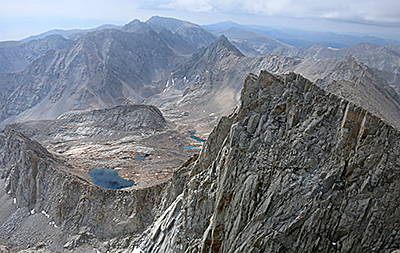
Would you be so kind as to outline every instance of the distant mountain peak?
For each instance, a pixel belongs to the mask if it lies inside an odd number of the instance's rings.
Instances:
[[[209,31],[224,30],[230,29],[232,27],[241,27],[241,25],[230,20],[226,21],[219,22],[215,24],[206,25],[202,25],[202,27]]]
[[[146,21],[146,23],[159,25],[160,26],[164,27],[169,30],[174,32],[179,29],[183,26],[190,27],[196,27],[201,28],[198,25],[190,22],[168,17],[152,16],[151,18]]]
[[[350,55],[346,56],[344,60],[337,63],[334,68],[332,72],[343,73],[348,72],[352,74],[353,76],[356,75],[360,75],[360,73],[366,73],[366,70],[369,74],[371,72],[369,68],[364,64],[361,62],[357,62],[354,56]]]
[[[134,20],[123,26],[122,31],[127,32],[136,32],[140,30],[147,31],[152,30],[150,26],[147,24],[137,19],[134,19]]]
[[[245,57],[235,46],[233,46],[225,35],[221,35],[219,38],[203,51],[202,56],[202,58],[209,62],[215,62],[222,59],[230,56]]]
[[[316,49],[327,48],[327,46],[321,43],[317,43],[310,48],[311,49]]]
[[[217,42],[220,41],[223,43],[229,43],[230,44],[229,40],[228,39],[225,35],[220,35],[217,41]]]
[[[233,46],[225,35],[221,35],[218,39],[218,40],[211,44],[209,48],[209,49],[213,50],[214,49],[225,49],[232,54],[233,54],[240,57],[244,57],[244,54],[239,51],[235,46]]]
[[[135,25],[143,23],[140,21],[141,20],[135,19],[131,21],[127,24],[125,26]]]
[[[170,31],[175,34],[182,36],[187,42],[194,46],[198,49],[204,48],[211,44],[216,39],[214,35],[210,33],[203,28],[196,24],[190,22],[172,18],[165,17],[154,16],[144,22],[152,27],[157,26],[162,27]]]

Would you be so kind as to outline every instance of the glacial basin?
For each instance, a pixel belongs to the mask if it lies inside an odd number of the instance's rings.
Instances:
[[[120,189],[133,186],[134,185],[134,181],[130,180],[126,180],[122,178],[118,175],[118,172],[112,169],[96,167],[89,171],[88,173],[92,180],[92,183],[98,186],[111,189]]]

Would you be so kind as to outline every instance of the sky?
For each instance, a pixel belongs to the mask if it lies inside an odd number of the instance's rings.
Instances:
[[[0,0],[0,41],[23,39],[31,35],[36,35],[52,29],[70,29],[79,28],[83,29],[96,27],[105,24],[123,25],[134,19],[138,19],[144,21],[154,15],[177,18],[190,21],[199,24],[210,24],[229,20],[240,24],[269,26],[282,28],[293,28],[314,31],[320,31],[340,33],[358,33],[400,39],[400,0],[260,0],[123,0],[17,0]]]

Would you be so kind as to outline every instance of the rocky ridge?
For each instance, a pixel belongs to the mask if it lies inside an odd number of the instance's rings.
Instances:
[[[389,86],[385,80],[381,78],[370,68],[362,62],[357,62],[354,57],[346,57],[343,61],[339,61],[328,75],[317,81],[317,85],[321,86],[326,90],[355,103],[361,106],[370,112],[376,115],[391,125],[399,129],[400,127],[400,120],[398,116],[400,113],[400,96],[394,89]]]
[[[22,132],[30,138],[42,141],[50,137],[61,141],[61,139],[68,140],[80,140],[96,136],[98,138],[106,138],[110,136],[123,136],[128,134],[135,135],[148,134],[165,130],[168,124],[159,109],[153,106],[141,105],[127,105],[125,106],[119,106],[112,108],[102,109],[85,112],[72,112],[66,113],[60,116],[55,120],[37,121],[31,121],[11,124],[10,127],[18,131]]]
[[[17,42],[13,43],[1,42],[0,45],[0,73],[8,73],[17,71],[22,70],[35,60],[43,55],[49,50],[61,50],[73,46],[74,42],[71,40],[66,39],[60,35],[50,35],[46,37],[39,40],[37,40],[26,42]]]
[[[159,217],[143,237],[133,242],[129,249],[147,252],[301,252],[390,252],[400,247],[399,207],[400,132],[362,108],[323,90],[297,74],[275,76],[263,71],[259,76],[249,75],[244,84],[240,106],[231,116],[223,118],[211,134],[198,158],[182,166],[175,174],[164,191],[163,204],[157,213]]]
[[[67,113],[55,120],[15,124],[10,126],[43,143],[50,152],[11,129],[0,135],[0,150],[4,180],[0,180],[0,187],[8,190],[0,193],[5,205],[0,208],[2,229],[14,244],[20,241],[15,234],[27,235],[36,225],[38,233],[28,243],[45,238],[51,250],[66,248],[86,252],[84,248],[118,251],[132,241],[130,251],[138,247],[149,252],[199,252],[261,251],[267,247],[272,251],[350,250],[389,251],[398,247],[397,223],[387,228],[394,231],[392,236],[375,220],[388,220],[392,216],[381,213],[387,198],[396,203],[397,175],[394,168],[398,168],[396,134],[400,97],[370,68],[351,57],[322,59],[314,58],[302,59],[275,55],[259,58],[247,58],[223,36],[205,49],[189,57],[184,56],[202,47],[188,40],[186,28],[201,30],[194,24],[167,20],[158,24],[135,20],[118,30],[107,30],[90,33],[80,38],[73,47],[59,51],[50,50],[21,73],[6,74],[0,84],[7,92],[0,95],[4,108],[0,117],[8,117],[23,112],[21,118],[53,118],[68,110],[102,108],[145,100],[161,106],[162,111],[176,114],[185,128],[171,129],[157,108],[142,106],[121,106],[110,109]],[[45,175],[37,172],[37,167],[53,178],[65,177],[65,173],[78,180],[76,184],[88,183],[87,169],[98,164],[114,168],[130,179],[153,178],[158,182],[138,185],[129,191],[157,188],[157,205],[148,208],[147,223],[138,229],[133,225],[122,226],[129,232],[102,234],[101,230],[112,229],[92,222],[76,225],[75,216],[64,216],[65,224],[47,221],[51,216],[46,207],[39,213],[29,205],[41,194],[49,194],[52,190],[42,190]],[[185,149],[190,126],[202,129],[204,133],[237,104],[243,78],[249,71],[257,73],[261,68],[276,73],[288,73],[294,70],[305,75],[336,95],[325,92],[297,74],[274,76],[264,72],[257,76],[252,74],[247,78],[238,109],[229,117],[222,118],[199,156],[195,155],[168,179],[177,165],[191,153]],[[358,225],[375,238],[378,230],[385,235],[374,245],[364,246],[367,236],[348,232]],[[154,61],[146,62],[143,69],[124,72],[125,65],[152,57]],[[148,39],[161,46],[158,51],[149,44],[141,48],[139,42],[131,44],[134,39]],[[143,154],[158,162],[137,164],[133,157]],[[124,197],[113,202],[101,201],[114,208],[129,200]],[[106,219],[124,222],[126,217],[110,216]],[[155,218],[159,218],[143,236],[139,236]],[[46,230],[48,225],[55,231],[56,242],[50,239],[52,230]],[[56,189],[55,194],[71,194],[63,189]],[[317,45],[314,49],[323,55],[324,48]],[[396,213],[397,209],[388,206],[389,213]],[[96,198],[110,193],[102,190]],[[174,152],[172,158],[166,150],[172,148]],[[12,192],[10,182],[18,182]],[[197,122],[212,122],[206,127]],[[17,199],[27,200],[18,206]],[[292,197],[300,202],[290,204]],[[108,248],[99,241],[109,242]],[[21,153],[9,150],[21,148]],[[143,176],[138,174],[145,171],[150,172]],[[250,233],[256,240],[247,238]],[[318,233],[304,234],[310,230]],[[48,100],[55,104],[48,107]],[[28,79],[20,74],[28,73]],[[143,113],[131,113],[137,109]],[[381,171],[384,165],[389,171]],[[11,100],[15,106],[9,106]]]
[[[157,105],[167,115],[182,120],[197,121],[196,126],[201,125],[198,130],[204,129],[203,134],[207,134],[216,123],[220,116],[228,114],[236,105],[239,100],[242,81],[249,72],[257,73],[263,69],[279,74],[294,72],[299,73],[313,81],[324,78],[338,67],[346,55],[355,54],[357,62],[366,61],[373,72],[383,78],[394,88],[398,90],[398,79],[396,70],[398,50],[394,44],[383,47],[365,43],[353,47],[336,50],[320,45],[316,45],[308,50],[296,48],[276,50],[277,54],[304,57],[299,58],[274,55],[258,58],[243,57],[242,53],[223,36],[206,48],[215,38],[212,34],[192,23],[179,20],[159,17],[154,17],[145,22],[134,20],[118,30],[108,29],[87,33],[76,40],[74,46],[68,50],[54,51],[50,50],[20,73],[5,74],[1,75],[0,88],[5,91],[0,96],[0,129],[9,123],[20,120],[53,119],[66,111],[113,107],[122,104],[144,103]],[[256,48],[259,42],[270,38],[252,33],[250,36],[258,43],[250,48]],[[239,32],[233,43],[243,42],[246,37]],[[3,43],[4,49],[19,43]],[[379,82],[382,87],[381,91],[386,89],[386,84]],[[274,41],[274,47],[280,44]],[[182,118],[182,114],[190,117]]]

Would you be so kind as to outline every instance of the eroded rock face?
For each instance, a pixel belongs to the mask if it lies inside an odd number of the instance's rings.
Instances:
[[[211,135],[198,159],[194,159],[176,172],[168,187],[164,191],[165,202],[160,206],[158,219],[141,239],[132,243],[131,250],[139,248],[145,252],[367,252],[390,252],[400,247],[400,194],[400,133],[360,107],[323,90],[297,74],[277,76],[262,71],[259,76],[249,75],[244,84],[240,106],[233,115],[222,120]]]

